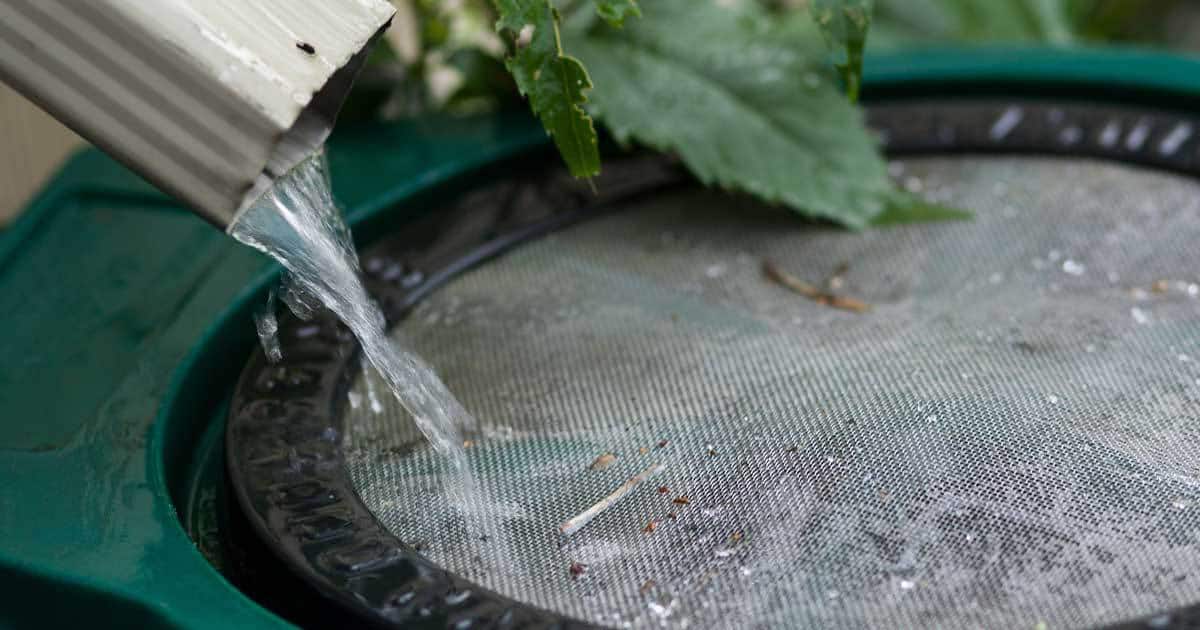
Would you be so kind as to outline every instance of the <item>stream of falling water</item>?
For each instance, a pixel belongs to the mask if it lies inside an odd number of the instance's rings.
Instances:
[[[246,210],[229,229],[229,235],[275,258],[287,271],[280,297],[298,317],[307,318],[317,301],[338,316],[355,334],[366,357],[436,450],[447,459],[459,487],[451,491],[463,508],[472,502],[474,487],[463,447],[462,430],[473,430],[476,423],[430,367],[419,357],[387,337],[384,314],[365,289],[351,236],[331,195],[326,162],[322,152],[310,158],[279,179],[272,189]],[[259,321],[259,334],[274,335],[275,327],[272,312]],[[263,340],[269,354],[277,347],[277,341]]]

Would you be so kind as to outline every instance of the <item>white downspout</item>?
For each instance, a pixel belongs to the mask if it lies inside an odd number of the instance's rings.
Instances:
[[[0,79],[8,83],[89,140],[223,229],[279,176],[320,146],[329,134],[342,103],[373,42],[387,26],[395,10],[385,0],[0,0]]]

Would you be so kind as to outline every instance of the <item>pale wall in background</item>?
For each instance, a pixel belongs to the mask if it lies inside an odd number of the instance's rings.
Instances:
[[[82,145],[83,141],[75,134],[8,87],[0,83],[0,225],[10,222],[20,210],[71,153]]]

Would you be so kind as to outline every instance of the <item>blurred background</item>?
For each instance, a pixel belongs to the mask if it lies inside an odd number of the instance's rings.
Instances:
[[[1193,0],[883,0],[876,0],[876,15],[868,46],[877,52],[891,48],[958,43],[990,44],[1007,42],[1042,43],[1056,46],[1117,45],[1165,48],[1184,55],[1200,52],[1200,2]],[[376,51],[343,113],[343,119],[396,119],[440,112],[463,116],[513,104],[519,97],[503,65],[504,45],[492,28],[495,21],[490,0],[392,0],[399,13],[383,44]],[[0,226],[12,220],[65,158],[81,147],[84,141],[9,88],[0,84],[0,181]],[[806,0],[716,0],[724,3],[758,2],[766,5],[783,19],[806,8]]]

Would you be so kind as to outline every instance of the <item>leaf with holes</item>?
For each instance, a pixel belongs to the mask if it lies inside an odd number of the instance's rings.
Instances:
[[[509,37],[514,51],[505,62],[522,95],[527,97],[533,112],[537,115],[567,164],[571,174],[577,177],[591,177],[600,173],[600,159],[596,134],[591,118],[582,107],[588,101],[584,93],[593,86],[587,72],[578,60],[565,54],[561,45],[558,13],[549,0],[494,0],[500,17],[496,30]]]

